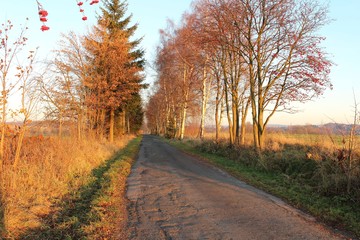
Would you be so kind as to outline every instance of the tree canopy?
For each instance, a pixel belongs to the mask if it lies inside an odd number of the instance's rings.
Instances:
[[[166,131],[170,123],[183,126],[186,117],[182,112],[191,105],[189,101],[184,105],[187,100],[186,94],[194,93],[196,97],[202,96],[202,100],[191,100],[192,104],[195,108],[199,101],[206,103],[204,95],[195,93],[204,92],[203,83],[207,81],[211,86],[214,105],[216,127],[220,128],[221,112],[224,107],[228,119],[230,142],[234,144],[242,144],[244,140],[247,112],[251,110],[254,145],[257,149],[262,149],[264,145],[264,138],[267,124],[273,115],[279,111],[294,111],[291,107],[293,102],[305,102],[319,96],[327,89],[332,88],[329,76],[332,64],[321,44],[324,38],[318,34],[318,30],[328,22],[327,11],[327,6],[321,4],[317,1],[281,0],[270,1],[264,0],[198,0],[193,3],[192,11],[184,16],[181,25],[169,31],[164,30],[161,44],[159,48],[157,61],[158,71],[158,86],[154,98],[163,97],[165,101],[160,104],[167,104],[165,115],[160,119],[160,112],[156,121],[163,121],[152,125],[158,132],[160,124],[165,126],[160,131]],[[169,80],[183,94],[179,101],[166,84]],[[150,105],[158,103],[157,101],[150,101]],[[177,114],[170,114],[177,110],[181,111]],[[187,84],[193,85],[190,91]],[[148,107],[152,109],[158,109],[153,106]]]

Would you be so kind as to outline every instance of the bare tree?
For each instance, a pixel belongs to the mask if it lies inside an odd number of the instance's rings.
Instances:
[[[315,34],[319,28],[328,22],[327,15],[327,7],[321,5],[316,1],[276,0],[277,1],[252,0],[248,1],[235,1],[236,9],[242,9],[243,18],[238,21],[235,15],[231,15],[235,25],[242,33],[243,37],[240,45],[243,53],[243,57],[246,61],[250,84],[250,91],[255,147],[261,150],[264,146],[264,136],[266,127],[275,112],[287,109],[287,104],[296,101],[306,101],[321,94],[326,88],[331,87],[329,76],[331,63],[326,57],[325,52],[321,49],[320,44],[323,38]]]
[[[172,110],[180,114],[174,114],[178,117],[174,122],[179,122],[179,131],[176,131],[176,136],[180,139],[184,139],[188,109],[194,101],[196,99],[193,97],[195,93],[194,89],[197,89],[196,84],[198,84],[199,75],[197,71],[197,60],[196,47],[191,37],[191,30],[187,27],[186,22],[181,28],[175,29],[174,25],[170,23],[168,29],[161,32],[163,41],[162,48],[157,52],[159,53],[157,62],[158,66],[158,70],[161,77],[166,77],[173,76],[172,81],[172,88],[177,87],[179,91],[177,95],[179,101],[173,101],[175,104]],[[171,61],[162,61],[166,59]],[[166,72],[168,74],[162,74]]]
[[[0,140],[0,168],[2,168],[3,163],[4,159],[5,135],[7,128],[6,126],[8,113],[8,103],[10,94],[14,91],[19,82],[24,76],[30,69],[21,65],[19,61],[19,54],[26,50],[23,49],[27,42],[25,35],[27,27],[22,27],[16,37],[11,36],[14,27],[11,21],[9,20],[1,25],[0,32],[0,68],[1,90],[0,101],[1,105],[0,109],[1,113],[0,120],[1,118],[1,123],[0,129],[1,133]],[[29,58],[32,58],[30,54]]]
[[[225,99],[225,104],[229,128],[230,144],[244,144],[245,123],[244,125],[247,114],[248,106],[248,94],[249,86],[246,71],[246,65],[239,45],[243,37],[241,33],[234,25],[234,19],[229,17],[237,10],[233,8],[229,1],[201,0],[194,3],[194,11],[197,15],[198,29],[201,29],[200,37],[203,45],[206,44],[208,53],[212,58],[211,64],[216,76],[220,81],[222,85],[223,94]],[[240,14],[237,18],[241,18]]]

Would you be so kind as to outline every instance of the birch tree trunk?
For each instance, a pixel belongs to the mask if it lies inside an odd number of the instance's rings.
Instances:
[[[187,88],[187,77],[188,71],[187,73],[187,68],[186,64],[184,64],[183,81],[183,93],[184,101],[182,105],[182,109],[181,124],[180,135],[179,137],[181,141],[184,138],[185,130],[186,119],[188,103],[188,98],[189,92]]]
[[[242,108],[241,124],[240,135],[240,145],[245,145],[246,127],[246,120],[248,112],[248,110],[250,103],[250,97],[248,97],[248,98],[245,105],[243,103]]]
[[[218,102],[218,97],[216,98],[215,109],[215,124],[216,130],[216,134],[215,138],[217,143],[219,140],[220,127],[221,121],[220,123],[219,109],[219,105],[222,104]],[[220,111],[220,116],[221,114],[221,109]]]
[[[224,85],[225,103],[226,109],[228,122],[229,130],[229,136],[230,144],[232,145],[234,142],[233,128],[233,124],[231,118],[230,108],[229,103],[228,88],[226,80],[224,81]]]
[[[205,65],[203,70],[202,89],[202,103],[201,114],[200,133],[200,139],[202,139],[204,138],[205,130],[205,124],[206,110],[208,98],[209,94],[208,94],[207,77],[207,73]]]

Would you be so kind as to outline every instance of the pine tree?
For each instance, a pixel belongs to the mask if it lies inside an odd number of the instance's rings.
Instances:
[[[137,133],[140,129],[142,127],[144,112],[142,106],[142,99],[140,94],[139,93],[135,93],[132,97],[130,102],[126,105],[127,112],[127,116],[129,120],[129,129],[130,133]]]
[[[126,13],[128,5],[126,1],[114,0],[104,0],[104,8],[101,8],[102,15],[98,19],[99,22],[105,21],[107,24],[107,29],[110,35],[112,35],[118,31],[121,31],[125,33],[130,45],[130,59],[133,59],[129,63],[129,67],[137,67],[140,71],[144,70],[145,62],[143,49],[139,48],[142,38],[133,40],[130,40],[134,35],[138,27],[138,24],[131,25],[132,14],[126,16]],[[127,124],[122,124],[124,128],[122,132],[132,131],[139,128],[138,125],[141,125],[143,116],[142,108],[142,104],[140,92],[140,87],[137,92],[133,93],[131,98],[127,100],[126,104],[122,105],[117,111],[119,114],[117,118],[122,122],[127,122]],[[142,84],[143,78],[137,74],[130,82],[136,82],[142,89],[146,86]],[[131,126],[125,126],[131,124]]]
[[[102,133],[102,129],[105,121],[108,121],[109,140],[113,141],[114,137],[115,119],[128,124],[120,124],[123,128],[120,133],[128,132],[130,121],[130,115],[126,112],[137,112],[137,116],[131,116],[133,118],[142,118],[142,111],[133,111],[132,108],[136,109],[141,108],[141,101],[134,101],[134,96],[139,95],[142,86],[143,77],[141,73],[144,69],[145,60],[143,59],[144,51],[138,47],[142,39],[131,41],[130,39],[134,34],[137,29],[137,24],[130,26],[131,16],[125,17],[127,6],[126,2],[121,2],[117,0],[105,0],[103,9],[101,8],[102,13],[98,18],[98,23],[91,33],[85,39],[85,45],[89,54],[88,58],[93,66],[89,67],[92,72],[88,82],[89,91],[89,106],[93,107],[95,113],[93,117],[97,130]],[[138,105],[130,104],[130,102],[138,103]]]
[[[139,48],[142,38],[130,41],[130,38],[133,37],[138,27],[138,23],[130,26],[129,25],[131,21],[132,15],[126,16],[126,13],[128,5],[126,1],[114,0],[105,0],[103,4],[105,6],[101,8],[102,14],[98,19],[99,22],[103,21],[107,21],[107,28],[110,35],[117,31],[124,31],[127,35],[127,37],[131,46],[131,51],[130,53],[134,59],[133,64],[137,64],[139,67],[144,68],[145,64],[144,53],[145,53],[143,49]]]

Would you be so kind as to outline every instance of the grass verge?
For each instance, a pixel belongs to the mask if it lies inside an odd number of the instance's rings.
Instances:
[[[74,239],[121,239],[122,233],[120,228],[126,217],[126,205],[124,201],[125,183],[127,177],[130,172],[131,166],[138,152],[141,136],[128,143],[126,147],[118,152],[111,158],[95,169],[93,169],[91,173],[87,178],[86,183],[78,189],[73,191],[59,201],[56,211],[44,217],[42,225],[23,234],[19,239],[65,239],[69,240]]]
[[[321,221],[335,228],[346,232],[349,237],[360,238],[360,208],[359,204],[343,196],[325,196],[317,191],[311,184],[307,184],[303,179],[292,178],[285,174],[255,166],[250,166],[240,161],[234,160],[221,155],[202,151],[197,145],[190,141],[186,141],[166,140],[167,142],[183,151],[199,157],[230,173],[232,175],[250,184],[285,200],[290,204],[307,212],[314,216]]]

